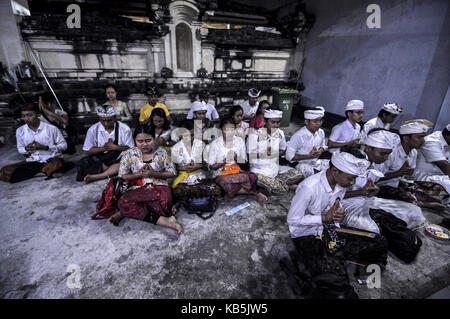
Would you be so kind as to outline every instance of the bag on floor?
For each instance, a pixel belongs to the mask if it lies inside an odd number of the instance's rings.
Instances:
[[[421,238],[417,236],[414,231],[407,228],[406,222],[385,211],[371,208],[370,213],[371,218],[375,221],[380,229],[381,234],[385,237],[388,243],[388,248],[393,254],[404,262],[409,263],[413,261],[418,253],[422,244]]]
[[[217,201],[215,197],[201,197],[197,198],[190,198],[185,205],[186,209],[189,214],[196,214],[203,219],[208,219],[213,216],[217,208]],[[203,214],[205,213],[209,213],[205,216]]]
[[[106,187],[103,191],[101,197],[96,206],[97,210],[91,217],[93,219],[107,219],[119,211],[118,205],[118,200],[121,194],[121,185],[123,184],[120,179],[116,178],[111,178],[108,183]]]

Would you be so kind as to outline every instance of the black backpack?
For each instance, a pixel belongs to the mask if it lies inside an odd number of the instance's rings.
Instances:
[[[417,236],[414,231],[407,228],[407,224],[402,220],[387,212],[377,209],[370,209],[370,217],[375,221],[380,229],[381,234],[385,237],[388,242],[388,248],[393,254],[404,262],[409,263],[413,261],[418,253],[422,244],[421,238]]]

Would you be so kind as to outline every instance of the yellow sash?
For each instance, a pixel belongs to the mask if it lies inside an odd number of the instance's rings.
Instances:
[[[182,181],[188,178],[188,177],[197,173],[200,172],[200,169],[194,171],[193,172],[181,171],[177,178],[175,179],[173,183],[172,188],[174,188]]]

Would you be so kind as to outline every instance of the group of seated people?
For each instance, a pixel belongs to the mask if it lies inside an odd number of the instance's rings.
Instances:
[[[309,108],[304,112],[304,126],[287,141],[283,130],[279,128],[283,112],[271,106],[268,101],[257,101],[261,92],[255,89],[248,90],[248,101],[232,107],[229,114],[220,118],[214,106],[208,103],[208,95],[204,91],[194,103],[186,118],[176,127],[172,124],[168,108],[158,101],[159,93],[155,87],[147,89],[148,103],[140,109],[139,125],[133,130],[125,122],[130,120],[131,114],[125,103],[117,100],[114,85],[106,88],[108,102],[96,109],[99,121],[88,129],[82,149],[87,156],[77,162],[77,181],[91,182],[118,175],[126,186],[118,202],[118,212],[109,219],[115,226],[125,217],[146,221],[176,230],[181,235],[182,229],[175,217],[178,207],[190,199],[204,197],[221,199],[224,194],[230,198],[241,194],[254,195],[259,203],[264,204],[270,195],[295,191],[287,218],[291,235],[312,276],[327,273],[345,277],[345,260],[385,265],[387,249],[393,247],[385,235],[386,223],[394,221],[403,225],[406,231],[424,225],[425,220],[420,207],[442,210],[450,200],[450,124],[441,131],[426,135],[433,124],[426,120],[418,119],[404,122],[397,133],[390,130],[390,125],[403,109],[395,103],[383,104],[377,117],[368,121],[361,130],[360,124],[364,111],[364,103],[359,100],[350,100],[345,107],[346,120],[333,128],[327,141],[322,126],[326,110],[320,106]],[[20,113],[25,124],[17,129],[17,150],[26,157],[25,161],[5,166],[0,173],[0,179],[13,183],[40,176],[50,176],[65,165],[61,155],[68,146],[60,130],[39,115],[46,113],[40,102],[24,104]],[[336,231],[341,225],[375,235],[367,237]],[[65,122],[64,114],[60,113],[54,120]],[[281,157],[289,165],[280,165]],[[411,258],[407,256],[403,260],[410,262]]]

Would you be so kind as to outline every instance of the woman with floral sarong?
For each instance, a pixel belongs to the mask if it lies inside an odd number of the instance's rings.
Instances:
[[[246,172],[242,171],[238,163],[245,163],[247,157],[245,143],[243,139],[235,135],[235,130],[236,126],[231,118],[226,118],[221,121],[220,127],[223,134],[209,144],[206,151],[206,159],[209,169],[213,171],[212,177],[216,183],[220,185],[230,199],[239,194],[252,194],[256,196],[259,203],[263,204],[267,201],[267,197],[256,190],[256,175],[250,172]]]
[[[120,163],[119,176],[123,180],[128,181],[129,189],[119,198],[118,205],[120,211],[110,218],[110,222],[117,226],[121,219],[125,217],[146,221],[155,224],[174,229],[180,234],[182,233],[181,227],[177,222],[172,212],[172,199],[171,190],[168,184],[167,179],[175,176],[176,172],[174,165],[165,149],[158,147],[149,127],[145,125],[140,125],[135,129],[134,136],[136,146],[126,151],[123,155]]]
[[[194,137],[194,120],[185,119],[181,122],[180,126],[183,131],[180,135],[181,139],[178,143],[173,146],[171,150],[171,160],[178,165],[179,174],[172,185],[175,202],[174,206],[178,207],[182,203],[187,203],[190,198],[211,197],[218,198],[221,194],[221,189],[217,184],[212,181],[208,180],[206,174],[202,169],[203,165],[203,154],[205,143]]]

